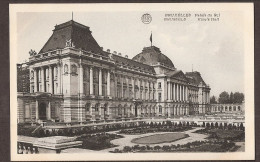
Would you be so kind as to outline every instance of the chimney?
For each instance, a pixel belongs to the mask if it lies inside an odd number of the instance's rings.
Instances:
[[[112,53],[116,55],[118,53],[115,51]]]
[[[110,53],[110,49],[107,49],[107,52]]]
[[[128,55],[125,55],[125,58],[128,58]]]

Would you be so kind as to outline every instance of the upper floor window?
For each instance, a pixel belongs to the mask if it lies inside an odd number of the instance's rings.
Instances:
[[[64,73],[68,73],[68,65],[66,63],[64,66]]]
[[[55,76],[57,79],[58,73],[58,67],[56,67],[55,70]]]
[[[32,69],[31,74],[31,79],[34,79],[34,71]]]
[[[73,64],[71,67],[71,73],[72,73],[76,74],[77,72],[77,66]]]
[[[158,83],[158,88],[161,89],[161,82]]]

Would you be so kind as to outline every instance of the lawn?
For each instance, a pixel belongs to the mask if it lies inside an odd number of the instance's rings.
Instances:
[[[166,143],[175,141],[185,138],[189,137],[189,135],[182,133],[167,133],[163,134],[157,134],[149,136],[138,138],[133,139],[131,142],[139,144],[153,144]]]

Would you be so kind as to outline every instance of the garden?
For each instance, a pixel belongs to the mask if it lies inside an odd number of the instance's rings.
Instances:
[[[178,145],[166,145],[160,146],[158,145],[154,146],[150,146],[148,145],[144,146],[136,145],[131,147],[129,146],[125,146],[122,150],[118,149],[114,149],[114,150],[110,152],[114,153],[118,153],[137,152],[143,153],[146,152],[220,152],[235,151],[235,144],[234,142],[224,141],[196,141],[194,142],[193,142],[181,145],[177,144]]]

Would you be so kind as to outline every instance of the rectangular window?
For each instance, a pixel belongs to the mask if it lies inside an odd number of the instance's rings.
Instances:
[[[123,89],[123,98],[126,98],[126,89]]]
[[[158,82],[158,88],[161,89],[161,82]]]
[[[161,93],[158,93],[158,101],[161,101]]]

